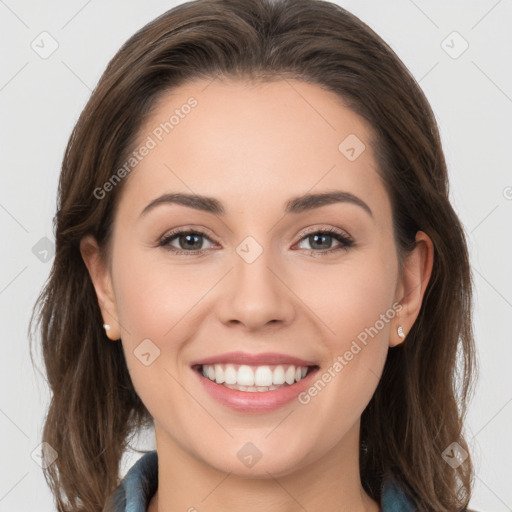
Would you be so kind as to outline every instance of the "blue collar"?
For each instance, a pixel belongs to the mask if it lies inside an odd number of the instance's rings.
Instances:
[[[115,512],[146,512],[150,500],[157,490],[158,482],[158,459],[156,450],[146,453],[132,466],[118,487],[108,500],[113,502],[114,506],[111,510]],[[415,508],[405,492],[391,478],[383,481],[381,497],[381,512],[417,512]]]

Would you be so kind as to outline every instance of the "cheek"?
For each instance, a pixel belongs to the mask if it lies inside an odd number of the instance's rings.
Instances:
[[[183,349],[191,335],[191,327],[194,323],[195,306],[206,291],[207,276],[202,277],[196,272],[185,271],[184,266],[170,264],[160,257],[158,262],[152,250],[131,250],[119,243],[118,256],[114,270],[114,277],[118,317],[121,325],[123,347],[127,366],[134,386],[138,394],[154,418],[167,417],[177,410],[187,410],[187,396],[177,382],[182,382],[186,368],[179,364]]]
[[[201,271],[198,267],[192,272],[183,265],[173,264],[159,253],[162,249],[123,250],[123,246],[119,243],[119,252],[123,256],[118,258],[115,273],[117,312],[124,331],[125,341],[129,340],[130,344],[138,343],[145,338],[160,340],[170,337],[175,337],[175,331],[188,321],[188,315],[204,294],[205,283],[210,281],[201,277]]]
[[[379,331],[386,337],[389,331],[389,321],[382,323],[381,315],[390,316],[395,292],[397,275],[392,257],[384,258],[378,255],[377,251],[368,251],[348,256],[341,264],[333,266],[319,266],[310,273],[306,283],[295,283],[295,289],[301,289],[298,293],[314,313],[327,335],[332,352],[338,353],[345,350],[350,341],[376,324]]]
[[[316,275],[315,283],[326,283],[322,286],[309,287],[309,293],[304,286],[303,291],[306,302],[319,318],[330,358],[326,363],[323,373],[318,376],[329,390],[323,396],[323,406],[330,402],[333,409],[341,414],[334,419],[353,417],[354,421],[361,414],[374,392],[380,378],[388,351],[391,323],[396,315],[396,310],[393,306],[397,275],[392,257],[384,258],[377,252],[368,252],[346,259],[346,265],[341,265],[334,272],[332,267],[324,271],[326,276]],[[321,382],[317,387],[323,389]]]

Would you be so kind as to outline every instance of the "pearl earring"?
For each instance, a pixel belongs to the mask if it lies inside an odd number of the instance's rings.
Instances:
[[[103,326],[106,331],[110,330],[111,326],[108,324],[103,324]]]
[[[400,326],[402,325],[398,326],[397,333],[398,331],[398,336],[403,340],[405,337],[402,326]]]

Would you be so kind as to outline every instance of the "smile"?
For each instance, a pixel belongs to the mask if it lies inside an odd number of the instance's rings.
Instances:
[[[240,413],[262,413],[274,411],[297,399],[298,395],[310,386],[314,379],[314,375],[320,368],[318,361],[299,357],[288,354],[269,352],[256,354],[240,351],[235,351],[202,358],[189,363],[192,370],[199,380],[201,389],[218,404]]]
[[[247,392],[264,392],[276,390],[286,386],[290,386],[302,380],[313,367],[312,366],[278,365],[265,365],[257,366],[230,364],[222,364],[208,365],[204,364],[197,367],[204,377],[215,383],[231,389]]]

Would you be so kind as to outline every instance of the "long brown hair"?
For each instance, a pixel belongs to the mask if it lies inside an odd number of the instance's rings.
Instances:
[[[396,247],[401,258],[413,248],[416,231],[428,233],[434,244],[434,265],[419,315],[404,343],[390,349],[378,388],[361,417],[360,473],[365,491],[378,501],[384,476],[392,475],[422,510],[448,511],[461,510],[468,504],[474,479],[471,456],[454,468],[443,459],[443,452],[453,443],[470,453],[462,431],[468,401],[474,387],[476,361],[472,327],[472,284],[465,233],[449,201],[447,170],[435,117],[420,87],[390,47],[362,21],[334,3],[318,0],[195,0],[169,10],[134,34],[110,61],[71,134],[62,163],[54,225],[56,252],[51,274],[34,308],[31,325],[37,320],[46,372],[52,395],[42,437],[59,455],[45,471],[45,477],[52,490],[59,511],[100,511],[119,482],[119,466],[130,436],[153,421],[131,384],[121,344],[107,342],[95,291],[79,250],[81,237],[92,233],[107,255],[112,218],[125,178],[99,200],[96,193],[125,162],[156,99],[172,89],[192,79],[222,77],[238,79],[275,80],[290,78],[307,81],[334,92],[374,128],[373,147],[381,175],[391,199]]]

